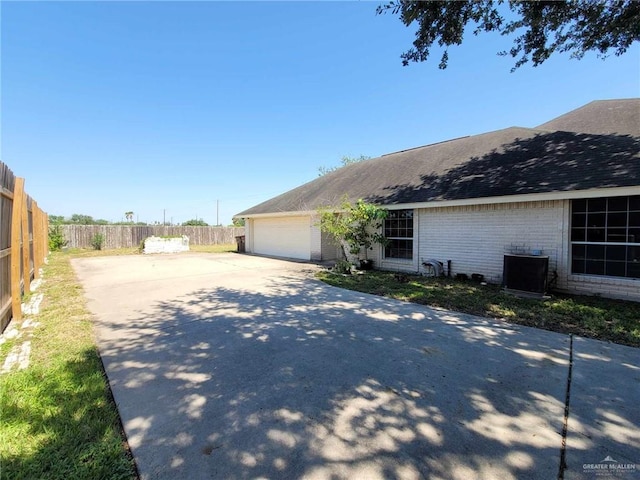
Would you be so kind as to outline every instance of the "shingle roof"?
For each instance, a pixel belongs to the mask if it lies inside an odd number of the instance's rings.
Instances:
[[[514,127],[411,149],[356,163],[332,172],[242,212],[238,216],[314,210],[321,206],[336,205],[345,194],[354,200],[360,198],[377,204],[390,205],[538,193],[559,192],[587,189],[640,185],[640,125],[626,127],[629,133],[613,134],[583,133]],[[580,118],[583,125],[596,127],[596,122],[587,121],[587,116],[597,115],[594,107],[612,107],[608,102],[593,102],[588,105],[542,125],[548,127],[555,122],[562,123],[571,120],[575,126]],[[638,98],[628,101],[622,100],[618,110],[628,111],[633,109],[633,104],[640,105]]]
[[[584,133],[630,135],[638,135],[640,131],[640,98],[632,99],[601,100],[592,102],[536,127],[538,129],[552,131],[567,131]]]

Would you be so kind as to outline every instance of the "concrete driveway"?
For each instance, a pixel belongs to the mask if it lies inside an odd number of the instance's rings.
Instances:
[[[605,478],[640,478],[640,350],[528,328],[334,288],[312,279],[313,265],[233,254],[189,254],[84,258],[72,261],[95,317],[97,341],[130,445],[143,479],[493,479],[598,479]]]

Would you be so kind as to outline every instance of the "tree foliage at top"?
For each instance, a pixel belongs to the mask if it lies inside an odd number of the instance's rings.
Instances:
[[[208,226],[208,223],[205,222],[201,219],[191,219],[187,221],[182,223],[182,226]]]
[[[570,52],[571,57],[581,59],[587,52],[594,51],[603,59],[613,53],[618,56],[626,52],[633,42],[640,40],[640,2],[635,0],[608,1],[592,0],[525,1],[512,0],[506,3],[502,0],[454,1],[415,1],[393,0],[376,8],[378,14],[390,12],[398,16],[407,27],[416,22],[418,26],[412,48],[401,55],[403,65],[427,60],[434,43],[445,49],[438,68],[445,69],[448,62],[448,47],[461,44],[467,25],[472,24],[474,36],[484,32],[498,32],[503,35],[515,35],[512,47],[507,51],[497,52],[501,55],[509,55],[516,60],[512,71],[530,61],[537,67],[555,53]]]
[[[106,220],[102,219],[94,219],[92,216],[83,214],[72,214],[70,218],[66,218],[62,216],[50,215],[48,221],[65,224],[88,225],[105,225],[110,223]]]
[[[340,168],[356,163],[370,159],[371,157],[363,155],[358,156],[360,157],[355,157],[343,156],[341,159],[341,165],[337,166],[330,167],[326,167],[322,166],[318,168],[319,172],[319,176],[323,176]]]

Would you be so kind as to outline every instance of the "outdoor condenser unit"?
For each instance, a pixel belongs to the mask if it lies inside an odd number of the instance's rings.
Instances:
[[[504,254],[503,277],[504,287],[508,290],[514,290],[535,293],[542,295],[546,294],[548,272],[549,256],[544,256],[524,255]]]

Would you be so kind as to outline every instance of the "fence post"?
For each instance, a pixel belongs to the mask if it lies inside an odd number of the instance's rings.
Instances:
[[[48,241],[49,233],[49,218],[47,213],[43,211],[42,213],[43,231],[42,245],[43,249],[43,263],[45,258],[49,253],[49,239]]]
[[[12,211],[11,238],[11,284],[12,306],[12,315],[15,321],[22,319],[21,302],[20,268],[22,259],[21,250],[21,237],[22,221],[23,215],[22,210],[27,208],[24,204],[24,179],[17,177],[15,180],[15,185],[13,194]]]
[[[29,208],[28,200],[26,192],[23,192],[22,197],[22,211],[21,209],[22,217],[22,260],[23,288],[23,292],[26,293],[30,292],[31,270],[30,241],[29,220],[28,222]]]
[[[36,201],[32,201],[32,213],[33,247],[34,280],[40,277],[39,271],[42,261],[42,245],[40,240],[42,237],[41,212]]]
[[[45,260],[46,252],[44,244],[43,239],[48,237],[47,230],[45,229],[44,218],[44,213],[38,206],[38,224],[38,232],[39,236],[37,237],[38,251],[37,261],[38,263],[38,269],[36,275],[40,278],[40,269]]]

